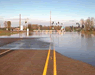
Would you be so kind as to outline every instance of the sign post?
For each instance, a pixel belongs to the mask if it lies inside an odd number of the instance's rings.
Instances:
[[[27,27],[27,36],[29,36],[29,29]]]
[[[23,31],[23,26],[21,24],[20,30]]]

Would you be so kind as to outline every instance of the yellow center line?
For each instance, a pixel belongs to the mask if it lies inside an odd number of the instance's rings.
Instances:
[[[53,75],[57,75],[57,71],[56,64],[56,54],[55,49],[53,44],[54,51],[53,49]],[[43,71],[43,75],[46,75],[47,71],[48,64],[49,60],[50,52],[50,48],[49,48],[47,57],[44,69]],[[51,37],[51,36],[50,35],[50,37]],[[52,38],[51,39],[52,41]]]
[[[50,48],[49,48],[47,57],[46,61],[43,72],[43,75],[46,75],[47,71],[48,64],[49,60],[50,52]]]
[[[57,71],[56,64],[56,53],[55,49],[54,38],[53,39],[53,75],[57,75]]]
[[[54,57],[53,62],[53,75],[57,75],[57,71],[56,64],[56,53],[54,48],[53,53]]]

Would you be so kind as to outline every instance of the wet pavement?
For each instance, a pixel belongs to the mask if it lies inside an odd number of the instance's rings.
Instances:
[[[5,45],[1,47],[0,48],[1,49],[13,49],[11,50],[16,49],[35,49],[40,50],[49,49],[50,42],[49,44],[49,42],[45,42],[38,39],[21,39],[23,40],[19,40],[9,44]]]

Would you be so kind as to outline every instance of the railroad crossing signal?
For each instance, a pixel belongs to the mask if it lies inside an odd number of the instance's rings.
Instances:
[[[24,22],[27,23],[27,21]]]

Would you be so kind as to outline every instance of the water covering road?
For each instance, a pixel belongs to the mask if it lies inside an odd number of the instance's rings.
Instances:
[[[6,38],[10,37],[8,38],[13,37],[27,37],[31,38],[33,37],[38,38],[39,36],[39,39],[28,40],[28,39],[18,41],[11,44],[6,45],[2,47],[0,47],[1,48],[7,48],[16,49],[18,48],[23,49],[21,48],[27,49],[25,48],[32,49],[30,48],[37,49],[47,49],[49,48],[49,44],[52,42],[53,43],[55,44],[55,50],[60,53],[68,57],[75,59],[80,60],[84,62],[88,63],[94,66],[95,66],[95,36],[93,35],[85,35],[80,33],[74,32],[68,32],[60,34],[56,33],[51,34],[52,40],[51,42],[50,40],[50,33],[34,33],[36,32],[32,33],[31,34],[30,36],[26,36],[26,34],[25,33],[21,34],[17,34],[9,36]],[[3,35],[2,37],[4,37]]]
[[[48,51],[50,43],[49,42],[45,42],[41,41],[38,39],[24,39],[22,40],[21,40],[8,44],[1,47],[0,48],[1,49],[13,49],[11,50],[16,49],[37,49],[40,50],[38,49],[42,50],[47,49]]]

